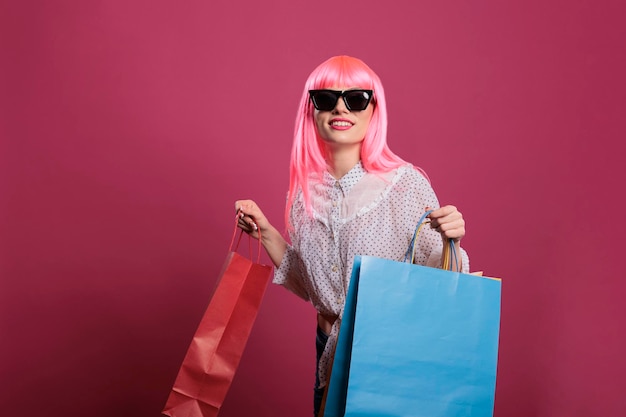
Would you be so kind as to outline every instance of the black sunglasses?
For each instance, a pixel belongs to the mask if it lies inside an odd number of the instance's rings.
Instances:
[[[347,90],[341,91],[325,89],[318,90],[309,90],[309,94],[315,108],[321,111],[331,111],[335,108],[340,97],[342,97],[347,109],[351,111],[361,111],[366,109],[372,98],[373,94],[373,90],[357,89]]]

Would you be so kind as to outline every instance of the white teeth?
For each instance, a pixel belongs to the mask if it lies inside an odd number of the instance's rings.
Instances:
[[[330,125],[343,127],[351,126],[351,123],[344,121],[333,121]]]

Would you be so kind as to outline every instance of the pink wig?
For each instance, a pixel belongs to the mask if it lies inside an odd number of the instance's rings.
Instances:
[[[311,174],[322,176],[327,167],[326,148],[317,133],[314,120],[314,107],[310,101],[308,91],[312,89],[323,89],[340,86],[370,89],[374,91],[371,105],[374,105],[372,117],[361,148],[361,161],[365,170],[374,173],[384,173],[407,163],[392,152],[387,145],[387,112],[383,86],[378,76],[361,60],[347,56],[335,56],[320,65],[311,73],[304,88],[296,120],[290,167],[290,182],[286,212],[287,225],[291,226],[289,222],[289,212],[298,190],[302,189],[305,206],[311,214],[311,204],[308,189],[308,181]]]

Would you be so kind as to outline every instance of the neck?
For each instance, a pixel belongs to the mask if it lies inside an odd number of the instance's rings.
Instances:
[[[356,147],[346,148],[338,148],[330,150],[327,159],[329,173],[335,178],[339,179],[349,172],[360,160],[360,146]]]

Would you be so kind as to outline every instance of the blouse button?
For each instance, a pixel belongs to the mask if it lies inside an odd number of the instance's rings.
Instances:
[[[333,207],[337,207],[337,202],[335,201],[333,201],[332,204]]]
[[[336,265],[333,265],[331,269],[333,272],[337,272],[338,268]]]

